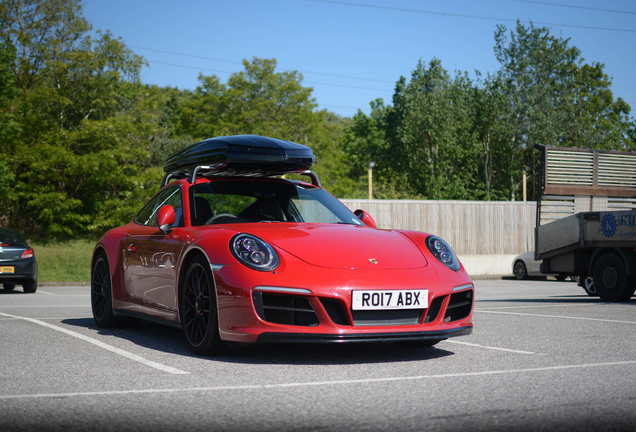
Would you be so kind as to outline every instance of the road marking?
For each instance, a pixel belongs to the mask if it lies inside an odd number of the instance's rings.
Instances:
[[[531,352],[519,350],[508,349],[504,348],[496,347],[485,346],[477,344],[451,340],[446,340],[445,343],[450,343],[463,345],[481,348],[486,349],[503,351],[521,354],[532,355],[536,354],[535,352]]]
[[[50,295],[54,295],[54,294],[50,292],[44,291],[40,289],[41,290],[37,290],[37,293],[42,294]]]
[[[537,305],[515,306],[497,307],[493,307],[475,308],[475,310],[483,311],[492,310],[515,309],[541,308],[569,307],[573,307],[594,306],[599,303],[590,303],[588,304],[570,304],[566,305],[562,304],[546,305]]]
[[[104,343],[100,341],[73,331],[68,330],[45,322],[40,320],[8,314],[0,312],[0,316],[28,321],[48,328],[53,330],[58,331],[77,338],[93,344],[109,351],[127,358],[162,371],[174,374],[188,374],[190,373],[149,360],[137,355]]]
[[[17,395],[8,395],[0,396],[0,400],[61,397],[103,396],[116,395],[148,394],[187,393],[221,391],[264,390],[282,388],[322,386],[349,385],[405,381],[415,381],[429,379],[439,379],[471,377],[536,372],[545,372],[599,367],[628,366],[636,365],[636,360],[615,362],[542,367],[523,369],[500,370],[476,372],[456,373],[433,375],[425,375],[405,377],[394,377],[348,380],[321,381],[315,382],[282,383],[276,384],[223,386],[203,387],[194,387],[162,389],[126,390],[113,391],[62,393],[52,393]]]
[[[557,318],[579,320],[591,321],[606,322],[615,323],[636,324],[636,321],[626,321],[618,320],[600,319],[579,317],[563,316],[553,315],[535,314],[529,313],[509,312],[497,311],[485,310],[481,310],[475,309],[475,312],[486,313],[499,314],[503,314],[521,316],[526,316],[548,318]]]

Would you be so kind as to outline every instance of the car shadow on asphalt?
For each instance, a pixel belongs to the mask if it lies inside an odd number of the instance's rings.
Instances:
[[[243,364],[254,364],[323,365],[364,364],[392,363],[429,360],[455,355],[454,352],[434,347],[405,347],[389,342],[376,342],[320,344],[233,344],[229,353],[221,356],[211,357],[202,357],[193,353],[187,344],[182,330],[142,320],[137,326],[126,328],[104,329],[97,326],[92,318],[71,318],[62,320],[64,324],[93,330],[101,336],[111,336],[127,340],[145,348],[183,356],[214,361]]]

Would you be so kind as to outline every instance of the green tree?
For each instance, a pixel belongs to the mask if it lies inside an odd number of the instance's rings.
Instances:
[[[499,26],[495,35],[495,54],[502,66],[500,76],[505,84],[510,106],[509,120],[515,127],[513,139],[526,147],[536,143],[576,147],[613,148],[623,147],[629,123],[630,107],[620,98],[615,100],[610,89],[611,80],[603,71],[604,65],[600,63],[585,64],[579,49],[569,44],[570,40],[550,35],[550,29],[543,27],[536,27],[531,23],[528,28],[517,21],[516,29],[507,35],[505,26]]]
[[[10,65],[16,92],[11,104],[13,119],[21,126],[11,140],[5,140],[2,150],[4,164],[11,167],[11,192],[4,204],[11,225],[29,234],[51,238],[100,233],[105,229],[129,220],[139,203],[155,191],[161,176],[159,169],[152,169],[149,145],[152,137],[161,132],[160,126],[144,113],[149,104],[144,100],[150,92],[139,83],[138,77],[143,60],[131,52],[120,40],[100,31],[95,39],[85,34],[89,27],[82,16],[79,2],[68,0],[5,1],[0,8],[0,21],[3,33],[18,49],[19,54]]]
[[[81,7],[80,0],[3,0],[0,4],[0,28],[3,34],[9,38],[11,42],[17,49],[18,54],[15,62],[12,66],[16,84],[21,91],[26,92],[36,84],[41,77],[40,73],[42,68],[63,53],[73,50],[77,41],[91,28],[81,14]]]
[[[354,123],[347,145],[353,167],[352,174],[359,176],[365,172],[369,161],[376,161],[376,171],[378,175],[377,196],[394,198],[425,197],[432,199],[471,199],[479,187],[478,166],[477,160],[479,149],[473,129],[473,102],[472,83],[465,74],[457,74],[453,79],[441,65],[441,60],[434,59],[428,64],[420,61],[412,74],[409,82],[403,77],[397,82],[392,105],[385,107],[382,101],[372,103],[371,115],[367,116],[359,112],[354,118]]]

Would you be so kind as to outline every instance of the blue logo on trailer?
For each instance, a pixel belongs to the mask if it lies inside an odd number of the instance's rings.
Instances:
[[[600,226],[603,233],[607,238],[611,237],[615,234],[617,227],[617,222],[615,218],[612,214],[606,214],[603,218]]]

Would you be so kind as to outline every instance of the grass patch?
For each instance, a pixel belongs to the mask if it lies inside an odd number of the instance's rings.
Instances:
[[[57,243],[44,243],[30,242],[31,247],[34,249],[36,258],[38,263],[38,282],[90,282],[91,261],[92,251],[97,241],[91,240],[74,240],[72,241]]]

